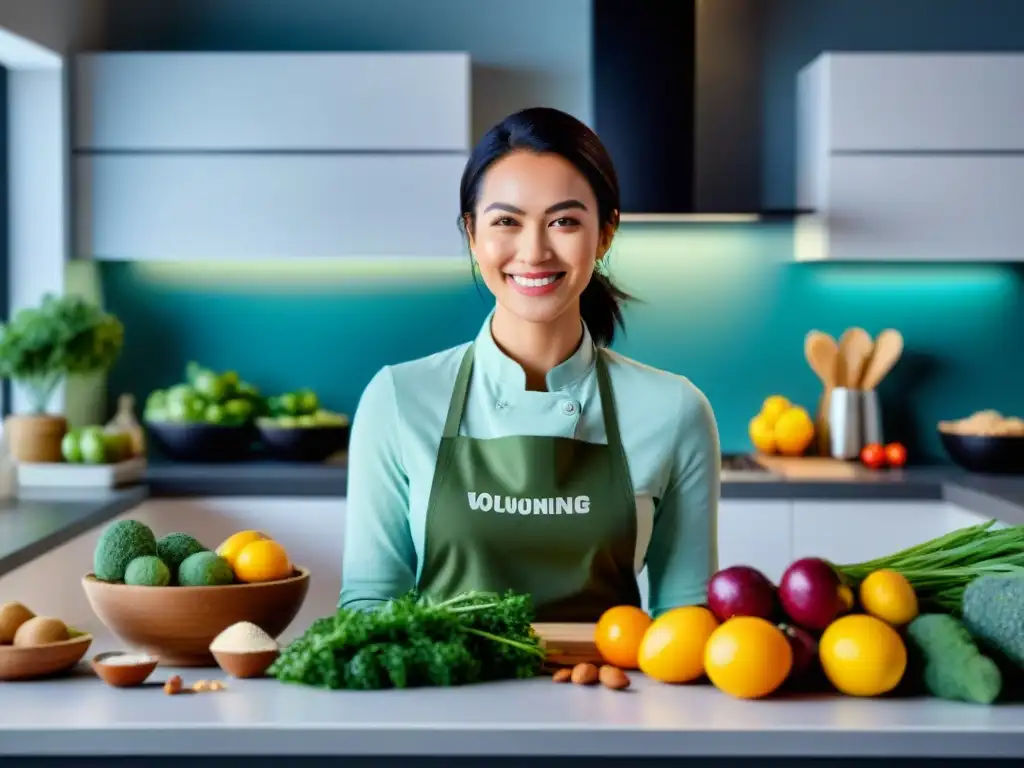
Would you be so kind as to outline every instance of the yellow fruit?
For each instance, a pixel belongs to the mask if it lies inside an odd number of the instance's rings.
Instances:
[[[217,548],[216,553],[228,561],[234,570],[236,560],[239,554],[245,546],[255,541],[271,538],[259,531],[247,530],[233,534],[229,537]]]
[[[276,542],[268,539],[261,539],[247,543],[238,554],[234,565],[235,575],[240,581],[249,583],[273,581],[286,578],[292,574],[293,568],[288,555],[283,546]]]
[[[910,582],[900,573],[890,570],[882,569],[869,574],[860,585],[859,595],[864,611],[894,626],[900,626],[910,623],[918,614],[918,602],[916,594]]]
[[[814,423],[806,410],[798,406],[794,406],[785,411],[778,419],[774,428],[774,435],[778,451],[787,456],[798,456],[804,453],[813,440],[815,433]]]
[[[718,626],[718,622],[710,610],[701,606],[683,606],[669,611],[658,617],[647,629],[640,644],[637,657],[640,671],[650,678],[666,683],[687,683],[702,677],[704,673],[704,653],[706,642]]]
[[[791,671],[793,660],[792,647],[783,632],[770,622],[759,617],[735,617],[723,623],[712,635],[706,644],[704,664],[708,678],[716,688],[737,698],[748,699],[760,698],[771,694],[783,684]]]
[[[759,414],[750,421],[749,426],[749,436],[756,450],[763,454],[769,455],[775,453],[776,449],[776,440],[773,426],[765,416]]]
[[[853,614],[839,618],[827,627],[819,641],[819,656],[822,668],[832,685],[846,695],[867,697],[885,694],[895,688],[902,679],[907,663],[907,651],[901,637],[891,626],[877,618],[864,614]]]
[[[639,647],[646,631],[652,623],[651,617],[639,607],[624,605],[610,608],[603,613],[595,626],[594,641],[598,651],[605,662],[621,669],[636,669]]]
[[[772,395],[764,401],[760,414],[766,419],[770,426],[774,426],[780,416],[791,407],[790,401],[786,398],[780,395]]]

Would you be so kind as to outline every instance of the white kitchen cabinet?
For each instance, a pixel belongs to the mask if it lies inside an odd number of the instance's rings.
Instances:
[[[1024,101],[1019,96],[1019,83],[1024,76],[1024,54],[948,54],[824,54],[807,66],[798,76],[797,163],[797,207],[814,213],[797,219],[795,256],[799,260],[946,262],[954,261],[1013,262],[1024,260],[1020,244],[1024,231],[1017,208],[1024,189]]]
[[[109,260],[202,260],[318,258],[346,256],[457,256],[464,248],[456,224],[459,182],[465,160],[463,155],[340,154],[321,156],[307,155],[205,154],[189,155],[132,154],[81,156],[76,159],[77,256]]]
[[[366,53],[204,52],[109,52],[78,55],[74,66],[75,113],[73,139],[75,150],[128,151],[466,151],[470,144],[470,60],[468,54],[455,52]]]
[[[798,501],[793,503],[793,560],[805,557],[821,557],[840,564],[851,564],[889,555],[966,526],[982,522],[983,518],[961,508],[942,501]]]
[[[1024,105],[1020,84],[1024,79],[1024,55],[1012,53],[892,53],[860,52],[821,54],[799,74],[801,134],[815,137],[820,150],[827,153],[866,152],[1024,151]]]
[[[815,205],[824,208],[827,225],[816,244],[798,243],[798,247],[813,248],[833,261],[974,261],[1007,262],[1024,261],[1024,219],[1020,216],[1019,201],[1024,199],[1024,155],[908,155],[854,154],[833,156],[829,161],[827,183]],[[801,261],[815,257],[815,252],[806,249],[800,253]]]
[[[723,568],[735,565],[747,565],[758,569],[771,579],[777,582],[792,559],[793,503],[787,500],[751,500],[723,499],[719,504],[718,533],[719,567]]]

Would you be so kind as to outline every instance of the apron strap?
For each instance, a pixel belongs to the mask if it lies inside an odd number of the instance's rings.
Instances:
[[[457,438],[467,397],[474,360],[474,343],[471,343],[465,353],[460,365],[455,382],[442,435],[445,438]]]
[[[598,388],[602,409],[607,441],[608,446],[622,452],[622,444],[617,415],[611,386],[610,375],[608,371],[605,356],[605,352],[602,348],[596,347],[596,371]]]

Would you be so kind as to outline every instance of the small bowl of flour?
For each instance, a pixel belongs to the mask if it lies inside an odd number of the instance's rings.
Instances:
[[[268,668],[279,655],[279,646],[275,639],[257,625],[243,621],[231,625],[218,634],[210,644],[209,649],[222,670],[231,676],[237,678],[250,678],[263,676]]]

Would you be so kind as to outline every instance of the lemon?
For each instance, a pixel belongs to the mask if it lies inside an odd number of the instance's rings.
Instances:
[[[870,573],[860,585],[859,595],[861,604],[866,612],[894,626],[900,626],[910,623],[918,614],[918,600],[912,585],[902,574],[891,570],[882,569]]]
[[[768,455],[775,453],[776,449],[776,441],[775,432],[771,423],[763,414],[759,414],[750,421],[748,429],[750,439],[758,452]]]
[[[792,407],[790,401],[782,395],[773,395],[765,399],[760,413],[767,421],[771,427],[774,427],[780,416],[785,412]]]
[[[824,674],[836,689],[849,696],[879,696],[889,692],[900,683],[907,666],[907,650],[899,634],[888,624],[872,616],[863,614],[851,614],[838,619],[827,627],[819,640],[819,657]]]
[[[804,408],[797,406],[792,406],[780,415],[774,426],[774,436],[776,445],[779,452],[787,456],[799,456],[803,454],[814,439],[815,429],[813,421],[808,413]]]

